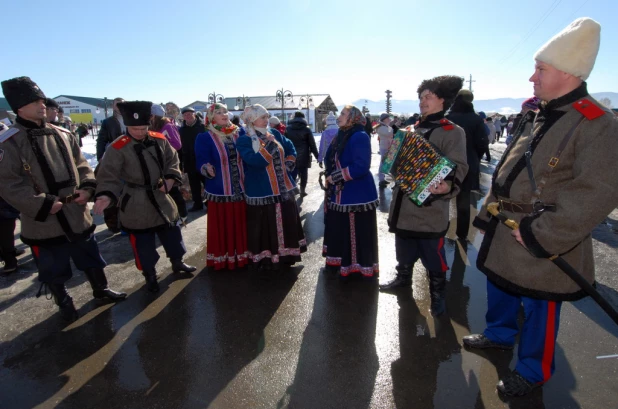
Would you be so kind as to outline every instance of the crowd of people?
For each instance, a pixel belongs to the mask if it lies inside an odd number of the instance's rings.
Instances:
[[[157,235],[176,274],[191,273],[197,269],[182,261],[186,251],[180,226],[188,213],[207,209],[207,266],[212,270],[250,268],[263,278],[286,273],[287,267],[299,262],[307,246],[296,197],[307,196],[308,170],[314,157],[322,169],[324,200],[323,274],[376,280],[379,273],[379,245],[377,223],[378,189],[385,189],[391,181],[380,173],[377,188],[371,170],[371,133],[377,133],[383,162],[398,130],[423,137],[455,165],[450,174],[429,187],[430,196],[419,206],[407,198],[408,194],[398,183],[394,187],[388,215],[389,231],[395,235],[397,265],[395,279],[380,286],[380,291],[395,292],[412,285],[412,270],[419,258],[428,275],[432,315],[444,315],[447,264],[443,242],[449,225],[449,202],[457,200],[457,238],[467,240],[470,221],[471,192],[479,189],[480,162],[492,141],[499,140],[506,128],[508,148],[498,162],[484,204],[473,224],[484,236],[476,265],[487,277],[488,306],[485,332],[464,337],[463,344],[470,348],[512,349],[519,331],[518,312],[522,303],[525,311],[516,368],[500,380],[497,389],[507,395],[524,395],[546,382],[554,371],[554,352],[561,302],[584,297],[582,290],[545,259],[559,253],[594,283],[591,231],[618,203],[618,170],[610,168],[598,173],[596,164],[616,157],[618,121],[588,94],[585,82],[593,67],[600,41],[600,26],[591,19],[578,19],[537,51],[533,81],[535,97],[525,100],[520,117],[489,116],[474,110],[473,93],[462,89],[463,78],[447,75],[424,80],[417,89],[420,113],[403,123],[383,113],[375,127],[359,108],[347,104],[338,115],[329,112],[319,149],[301,111],[286,125],[260,105],[248,105],[240,117],[232,117],[223,103],[210,104],[203,119],[191,108],[182,109],[183,124],[178,129],[163,107],[148,101],[113,100],[113,116],[103,121],[97,142],[98,169],[92,170],[80,152],[78,140],[70,131],[56,124],[58,109],[28,76],[2,81],[3,93],[17,116],[16,123],[3,133],[0,145],[0,228],[12,234],[17,216],[21,219],[21,241],[30,246],[39,271],[39,280],[52,294],[63,317],[72,322],[78,315],[65,285],[72,275],[69,259],[88,276],[95,297],[120,300],[127,296],[108,287],[87,202],[94,201],[93,213],[104,214],[108,226],[126,233],[149,291],[159,292],[156,267],[159,257],[154,240]],[[6,274],[15,270],[15,247],[3,237],[1,244]],[[521,227],[512,231],[487,209],[492,204]],[[193,205],[188,211],[180,187],[185,173],[188,177]],[[590,47],[577,47],[584,40]]]

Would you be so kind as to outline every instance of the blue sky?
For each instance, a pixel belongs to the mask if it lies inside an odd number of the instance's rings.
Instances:
[[[295,93],[330,93],[338,106],[361,98],[383,100],[385,89],[393,90],[393,99],[416,99],[416,88],[423,79],[445,74],[473,75],[476,99],[531,96],[532,87],[528,80],[533,70],[532,55],[543,43],[577,17],[588,16],[598,21],[602,27],[600,52],[588,83],[590,92],[618,91],[618,59],[614,52],[618,44],[618,0],[534,0],[504,1],[494,0],[364,1],[318,0],[274,1],[115,1],[56,2],[25,0],[10,0],[3,7],[2,31],[4,38],[0,80],[28,74],[49,96],[66,95],[152,100],[156,102],[173,101],[182,106],[215,92],[231,98],[241,95],[272,95],[282,87]]]

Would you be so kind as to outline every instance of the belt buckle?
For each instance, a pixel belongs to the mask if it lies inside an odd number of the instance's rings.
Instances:
[[[75,199],[79,197],[79,194],[74,193],[70,195],[67,195],[64,199],[64,203],[67,204],[73,203],[75,200]]]
[[[538,200],[534,202],[532,206],[534,215],[535,214],[539,214],[545,211],[545,206],[543,202],[539,200]]]

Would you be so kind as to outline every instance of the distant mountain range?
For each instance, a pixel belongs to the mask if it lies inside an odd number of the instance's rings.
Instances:
[[[520,112],[522,103],[529,97],[523,98],[505,98],[485,100],[474,100],[474,106],[476,111],[483,111],[487,113],[494,112],[498,112],[504,114],[508,114]],[[395,113],[409,115],[419,111],[418,106],[418,100],[392,100],[392,112]],[[370,100],[360,99],[352,103],[361,109],[365,104],[372,114],[375,115],[386,111],[386,100],[372,101]],[[612,103],[612,107],[618,106],[618,93],[614,92],[599,92],[591,95],[598,100],[608,98]],[[340,112],[344,105],[337,107]]]

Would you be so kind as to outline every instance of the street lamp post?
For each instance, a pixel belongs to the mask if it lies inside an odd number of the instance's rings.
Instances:
[[[219,103],[223,103],[225,99],[226,98],[222,95],[215,92],[214,92],[208,95],[208,103],[210,104]]]
[[[299,110],[303,110],[303,104],[307,110],[307,120],[309,123],[310,117],[310,109],[314,109],[315,107],[313,100],[313,98],[307,94],[307,95],[300,98],[298,108]]]
[[[276,93],[276,101],[282,102],[281,103],[281,107],[282,115],[285,123],[285,115],[284,110],[285,102],[288,101],[294,101],[292,92],[288,90],[284,90],[283,87],[281,90],[277,90]]]
[[[234,108],[235,110],[239,110],[242,105],[242,107],[243,111],[247,105],[251,105],[251,102],[249,97],[244,96],[244,93],[242,97],[237,97],[236,100],[236,104]]]

